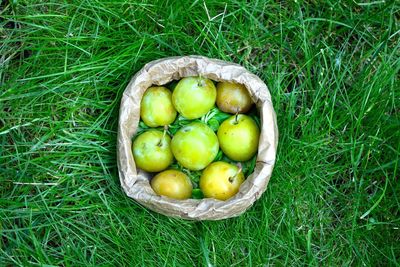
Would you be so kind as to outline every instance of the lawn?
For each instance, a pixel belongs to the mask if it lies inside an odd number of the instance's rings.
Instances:
[[[2,0],[0,11],[0,266],[97,266],[101,265],[130,266],[282,266],[315,265],[394,266],[400,264],[400,187],[399,178],[400,136],[400,87],[399,83],[400,55],[400,5],[394,1],[240,1],[150,1],[64,1]],[[259,76],[269,87],[277,115],[280,134],[276,165],[266,192],[247,212],[236,218],[220,221],[195,222],[166,217],[148,210],[127,197],[120,187],[116,163],[116,135],[120,98],[131,77],[149,61],[164,57],[191,54],[202,55],[238,63]]]

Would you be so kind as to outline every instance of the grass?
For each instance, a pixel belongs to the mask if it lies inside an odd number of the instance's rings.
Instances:
[[[71,266],[115,265],[120,266],[190,266],[341,265],[394,266],[400,264],[400,185],[398,177],[400,148],[399,87],[399,5],[394,1],[265,1],[198,1],[188,4],[184,1],[52,1],[2,1],[0,11],[0,266],[56,265]],[[276,166],[268,189],[252,208],[240,217],[216,222],[195,222],[169,218],[147,210],[125,196],[119,185],[116,163],[116,130],[120,98],[129,80],[145,63],[162,57],[197,54],[239,63],[259,76],[269,86],[278,118],[280,140]]]

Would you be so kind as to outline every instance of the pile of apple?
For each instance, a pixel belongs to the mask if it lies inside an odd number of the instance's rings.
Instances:
[[[151,180],[151,186],[156,194],[176,199],[199,198],[205,197],[226,200],[237,193],[246,176],[252,172],[254,168],[260,133],[258,113],[245,86],[236,83],[224,82],[216,83],[209,79],[200,76],[182,78],[179,82],[175,82],[169,85],[170,89],[164,86],[154,86],[147,89],[142,98],[140,111],[141,121],[133,145],[133,154],[136,166],[145,171],[156,174]]]

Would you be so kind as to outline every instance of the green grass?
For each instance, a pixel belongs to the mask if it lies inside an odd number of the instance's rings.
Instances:
[[[184,266],[212,265],[217,266],[312,265],[344,265],[366,266],[400,265],[400,185],[398,176],[400,148],[399,29],[399,5],[394,1],[283,1],[279,3],[268,1],[195,1],[189,5],[184,1],[137,1],[39,1],[2,1],[0,13],[0,265],[48,265],[81,266],[101,265]],[[145,63],[162,57],[197,54],[239,63],[259,76],[269,86],[277,113],[280,135],[276,166],[267,191],[253,207],[240,217],[216,222],[195,222],[169,218],[147,210],[125,196],[119,184],[116,162],[116,135],[119,101],[128,81]]]

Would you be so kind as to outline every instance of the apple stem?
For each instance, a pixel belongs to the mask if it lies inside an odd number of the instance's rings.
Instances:
[[[199,74],[198,85],[200,87],[204,87],[205,85],[204,79],[203,79],[202,75]]]
[[[158,144],[157,144],[160,148],[162,145],[162,140],[166,139],[165,138],[166,133],[168,129],[168,125],[165,125],[164,128],[163,135]]]
[[[240,173],[242,172],[242,167],[240,167],[235,176],[236,176]]]
[[[238,112],[236,112],[235,117],[235,122],[234,123],[235,125],[238,124]]]
[[[229,177],[229,179],[228,179],[230,183],[233,183],[234,182],[234,178],[241,172],[242,172],[242,168],[239,162],[239,169],[234,176]]]

